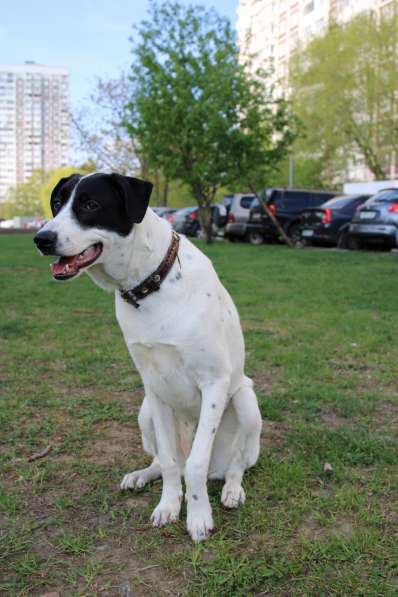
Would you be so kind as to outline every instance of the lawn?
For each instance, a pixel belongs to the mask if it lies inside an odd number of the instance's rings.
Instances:
[[[46,258],[39,258],[29,236],[1,236],[0,240],[1,310],[0,324],[1,386],[0,594],[37,596],[52,591],[64,596],[223,596],[398,595],[398,346],[398,257],[383,253],[293,250],[283,247],[217,243],[205,249],[239,308],[246,339],[248,374],[254,378],[264,420],[261,458],[244,480],[247,502],[239,511],[226,511],[220,504],[220,482],[208,484],[217,528],[208,543],[192,545],[185,530],[184,520],[160,530],[152,528],[148,519],[160,496],[159,482],[137,493],[120,493],[118,486],[123,474],[150,461],[141,449],[136,416],[144,392],[137,372],[133,369],[113,314],[113,298],[96,287],[84,276],[69,285],[53,283]],[[49,446],[53,448],[43,458],[28,461]]]

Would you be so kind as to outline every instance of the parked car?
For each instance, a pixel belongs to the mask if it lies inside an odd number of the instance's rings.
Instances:
[[[31,220],[30,220],[23,225],[22,228],[25,229],[39,230],[42,226],[43,227],[47,222],[48,221],[42,218],[35,218]]]
[[[175,208],[160,206],[162,207],[152,207],[153,211],[160,217],[165,218],[167,218],[167,216],[177,211],[177,208]]]
[[[302,212],[307,209],[317,207],[336,195],[336,193],[323,191],[286,189],[280,188],[271,188],[263,190],[266,204],[288,236],[294,240],[299,240],[301,227],[300,218]],[[260,244],[266,240],[276,240],[280,237],[277,229],[256,198],[253,202],[250,211],[250,215],[246,230],[246,238],[253,244]]]
[[[398,189],[393,188],[381,191],[372,196],[368,201],[357,210],[349,228],[351,243],[352,248],[360,248],[365,245],[375,243],[382,244],[390,248],[397,247],[398,225]]]
[[[349,229],[350,223],[358,207],[364,204],[367,199],[369,199],[369,195],[341,195],[331,199],[324,203],[319,207],[306,210],[302,213],[300,218],[301,230],[301,239],[307,244],[317,244],[336,245],[340,248],[349,248]]]
[[[244,239],[246,232],[246,228],[250,213],[250,207],[252,206],[255,196],[251,194],[236,194],[231,196],[227,196],[222,200],[227,207],[228,215],[224,235],[227,238],[232,241],[239,239]]]
[[[8,229],[17,228],[13,219],[11,219],[5,220],[5,219],[0,222],[0,228],[4,229]]]
[[[196,206],[181,209],[170,215],[167,218],[174,230],[188,236],[197,237],[201,236],[201,226],[199,218],[199,208]],[[218,234],[219,230],[225,226],[226,222],[226,208],[222,205],[214,204],[211,206],[212,210],[212,225],[214,237]]]
[[[181,233],[185,234],[189,236],[197,236],[198,231],[200,227],[198,216],[198,208],[194,207],[189,207],[185,208],[179,209],[172,214],[167,216],[167,219],[171,224],[174,230]]]

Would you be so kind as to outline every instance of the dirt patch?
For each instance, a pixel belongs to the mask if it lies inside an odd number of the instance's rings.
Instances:
[[[275,380],[275,376],[271,373],[264,373],[262,374],[256,374],[253,376],[254,388],[255,391],[269,393],[272,391],[272,385]]]
[[[389,426],[397,424],[398,420],[398,400],[392,401],[387,400],[383,400],[378,402],[374,415],[374,416],[378,423],[382,425],[385,424]]]
[[[345,358],[344,363],[337,361],[333,359],[329,359],[329,367],[339,373],[353,371],[353,372],[357,371],[362,373],[371,371],[367,363],[362,360],[354,355],[346,355]]]
[[[101,465],[112,464],[115,460],[126,459],[130,458],[133,451],[139,451],[141,448],[141,437],[137,428],[133,429],[132,426],[122,424],[116,421],[110,421],[96,426],[95,431],[95,436],[99,438],[91,441],[84,452],[82,457],[86,461]]]
[[[382,518],[386,525],[390,526],[390,528],[392,524],[394,537],[398,539],[398,503],[394,503],[394,501],[388,501],[382,498],[379,503],[380,503],[380,509]]]
[[[91,593],[105,597],[121,596],[126,597],[145,597],[149,595],[170,596],[177,597],[181,594],[178,588],[180,581],[167,575],[161,565],[151,564],[137,557],[133,549],[117,547],[111,544],[104,544],[97,547],[95,554],[96,561],[104,565],[104,574],[99,574],[91,587]],[[119,572],[108,573],[105,571],[112,569]]]
[[[91,558],[102,570],[88,586],[84,581],[80,582],[75,594],[96,595],[103,597],[114,597],[118,596],[129,597],[145,597],[149,595],[170,596],[177,597],[181,594],[179,590],[180,584],[179,580],[168,575],[161,565],[146,562],[137,556],[131,546],[120,547],[112,543],[105,543],[97,546]],[[46,589],[42,587],[29,594],[42,596],[51,591],[63,596],[64,586],[53,586]],[[49,543],[49,554],[51,556],[51,547]],[[78,565],[78,558],[73,558],[76,562]]]
[[[289,429],[288,425],[286,423],[267,420],[263,420],[263,426],[260,440],[262,446],[268,448],[272,448],[276,445],[282,445],[285,441],[286,435]]]
[[[328,538],[335,537],[343,539],[348,539],[352,537],[355,531],[354,521],[350,517],[339,515],[332,520],[330,525],[322,526],[317,518],[312,514],[308,514],[303,522],[298,529],[297,534],[300,537],[309,541],[318,540],[327,540]]]
[[[355,531],[355,527],[353,521],[347,517],[340,516],[336,523],[329,529],[332,535],[339,538],[348,539],[354,535]]]
[[[52,562],[55,557],[64,561],[68,570],[79,571],[91,566],[96,569],[95,579],[91,580],[79,573],[78,583],[74,588],[73,594],[96,595],[111,597],[123,595],[127,597],[143,597],[149,594],[164,596],[180,596],[181,580],[171,575],[148,552],[148,559],[142,552],[146,545],[150,548],[152,533],[155,537],[160,531],[152,529],[151,523],[140,524],[140,516],[130,518],[128,524],[123,522],[119,515],[115,518],[100,511],[88,511],[86,506],[76,508],[73,503],[92,490],[92,486],[84,482],[81,476],[65,472],[65,483],[40,495],[32,495],[29,500],[29,513],[36,526],[30,541],[30,549],[43,563],[44,568]],[[59,543],[66,530],[72,535],[78,534],[81,530],[89,536],[99,528],[103,529],[103,537],[97,544],[89,548],[89,552],[80,554],[65,553]],[[57,572],[51,585],[38,587],[28,594],[41,596],[46,593],[59,591],[59,595],[70,594],[65,592],[64,579]],[[132,492],[131,497],[126,495],[124,507],[138,512],[147,507],[152,496],[144,494],[136,496]],[[59,512],[55,506],[56,499],[67,496],[70,500],[71,507],[62,511],[63,520],[57,520]],[[107,437],[120,440],[122,431],[109,424],[106,428]],[[119,508],[114,503],[115,513]]]
[[[338,429],[342,427],[348,426],[350,420],[346,418],[339,415],[331,410],[320,416],[321,421],[325,423],[328,428],[334,429]]]

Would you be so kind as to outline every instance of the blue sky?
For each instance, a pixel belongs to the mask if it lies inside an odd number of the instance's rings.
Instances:
[[[129,65],[130,53],[129,39],[132,23],[139,23],[146,15],[148,0],[64,0],[60,2],[56,0],[4,0],[0,13],[0,62],[5,63],[18,64],[28,60],[50,65],[67,67],[70,72],[70,87],[72,107],[76,108],[88,96],[92,83],[96,76],[111,76]],[[219,13],[228,17],[235,25],[237,0],[220,0],[215,3],[205,0],[201,0],[201,4],[216,7]]]

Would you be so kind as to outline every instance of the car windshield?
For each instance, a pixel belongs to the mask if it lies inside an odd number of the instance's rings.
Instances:
[[[255,197],[253,196],[248,196],[243,196],[240,201],[240,204],[242,208],[249,209],[253,205]]]
[[[326,202],[322,205],[322,208],[343,209],[347,206],[351,204],[353,200],[357,200],[358,198],[357,197],[347,196],[339,196],[331,199]]]
[[[193,207],[188,207],[190,208],[184,208],[177,211],[176,215],[179,217],[184,217],[195,210],[197,208]]]
[[[389,189],[391,190],[382,191],[378,193],[372,197],[372,201],[383,201],[390,202],[390,201],[394,202],[398,202],[398,189]]]

